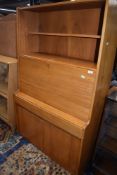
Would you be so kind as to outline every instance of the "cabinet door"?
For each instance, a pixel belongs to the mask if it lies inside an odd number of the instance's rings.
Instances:
[[[91,103],[92,99],[94,86],[95,82],[95,71],[93,71],[92,74],[88,74],[88,69],[82,68],[76,65],[74,65],[49,61],[48,62],[37,59],[21,58],[20,61],[20,91],[21,91],[27,94],[48,104],[62,111],[77,117],[81,119],[82,120],[87,121],[89,116],[89,112],[91,107]]]
[[[79,160],[81,145],[81,140],[69,134],[61,129],[56,127],[48,122],[45,121],[40,118],[39,117],[20,106],[18,105],[16,106],[17,112],[18,130],[19,130],[21,134],[27,138],[35,145],[45,153],[49,156],[55,161],[68,170],[73,174],[77,174],[79,165]]]

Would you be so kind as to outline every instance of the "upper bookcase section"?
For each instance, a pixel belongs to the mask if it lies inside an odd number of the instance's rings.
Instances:
[[[18,9],[18,52],[19,56],[35,53],[44,54],[50,54],[64,57],[68,57],[72,59],[80,59],[95,62],[97,61],[99,45],[100,43],[101,33],[103,20],[104,8],[105,1],[101,0],[81,0],[73,2],[55,3],[51,4],[35,6],[31,7]]]

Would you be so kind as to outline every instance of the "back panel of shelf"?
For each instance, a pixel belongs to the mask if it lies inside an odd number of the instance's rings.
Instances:
[[[31,35],[27,38],[29,38],[28,46],[29,50],[33,53],[43,53],[55,55],[67,57],[73,59],[77,59],[88,60],[93,61],[95,56],[95,49],[97,44],[97,39],[91,38],[87,38],[69,37],[52,36],[32,35]],[[37,46],[35,48],[35,44],[36,42]]]

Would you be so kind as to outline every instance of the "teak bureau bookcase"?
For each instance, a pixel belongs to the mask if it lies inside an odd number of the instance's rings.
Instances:
[[[18,130],[44,152],[73,174],[82,174],[86,166],[95,144],[96,137],[100,122],[105,97],[109,86],[116,49],[117,43],[117,28],[116,24],[117,14],[117,4],[116,0],[104,1],[106,0],[79,0],[74,2],[66,2],[28,7],[24,8],[19,8],[17,12],[18,24],[17,28],[18,36],[17,40],[19,64],[19,91],[15,94],[17,125]]]

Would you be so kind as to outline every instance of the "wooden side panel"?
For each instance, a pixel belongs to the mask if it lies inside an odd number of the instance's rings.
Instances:
[[[93,91],[95,79],[95,71],[93,71],[93,74],[88,74],[88,70],[86,69],[82,69],[75,66],[74,66],[58,63],[42,61],[35,59],[24,58],[20,58],[20,91],[52,106],[62,111],[72,115],[84,121],[88,121],[90,108],[91,106],[91,102]],[[29,66],[24,66],[27,65]]]
[[[83,171],[91,157],[94,147],[96,141],[96,137],[98,133],[100,122],[106,95],[108,94],[108,89],[109,87],[112,74],[113,65],[116,53],[117,43],[117,27],[116,23],[117,15],[117,1],[115,0],[108,0],[110,1],[106,1],[106,5],[105,9],[104,20],[103,26],[101,43],[100,48],[98,62],[97,71],[97,75],[95,87],[95,91],[92,103],[92,110],[90,111],[91,115],[90,114],[91,118],[90,124],[85,133],[85,135],[84,139],[82,143],[81,162],[81,170]]]
[[[9,124],[10,122],[12,126],[15,126],[16,121],[15,117],[14,106],[14,102],[13,95],[17,89],[17,62],[15,63],[9,64],[9,69],[8,84],[8,116]]]
[[[17,13],[17,43],[18,57],[21,53],[21,55],[25,53],[29,52],[29,48],[28,44],[29,40],[28,32],[36,29],[39,27],[39,21],[38,17],[39,17],[38,13],[29,12],[25,12],[25,11],[21,13],[20,14],[20,10],[18,10]],[[38,47],[39,49],[39,40],[37,40],[39,39],[35,40],[35,45],[33,45],[33,44],[32,42],[32,47],[33,47],[37,50]],[[31,20],[31,24],[30,22]]]
[[[12,14],[7,16],[1,17],[0,22],[0,54],[6,55],[7,56],[16,57],[16,15],[12,15]]]
[[[68,170],[73,174],[77,174],[78,169],[80,146],[80,140],[74,137],[60,129],[49,123],[41,119],[32,113],[25,109],[20,106],[17,105],[17,111],[18,129],[21,134],[27,138],[34,144],[39,148],[62,166]]]
[[[3,71],[1,66],[0,71],[0,77],[1,75],[0,80],[1,80],[0,83],[0,93],[1,97],[3,97],[5,98],[3,102],[3,103],[0,104],[0,107],[4,109],[4,112],[3,110],[1,111],[3,121],[5,118],[5,122],[6,122],[10,125],[14,127],[15,126],[15,122],[14,105],[13,94],[17,89],[17,60],[15,58],[3,56],[4,55],[0,55],[0,63],[3,63],[0,65],[4,65],[4,67]]]

